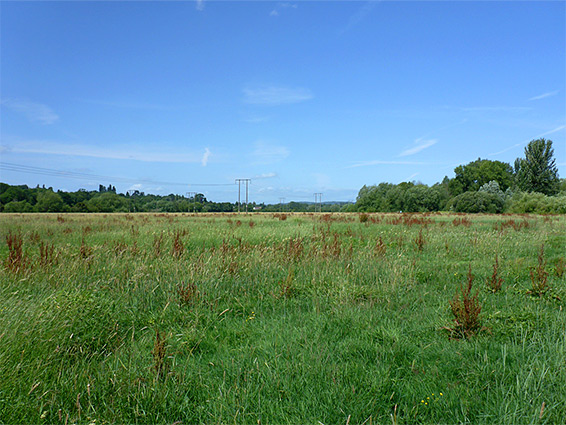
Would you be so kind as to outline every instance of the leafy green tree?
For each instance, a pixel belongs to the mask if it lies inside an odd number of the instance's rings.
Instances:
[[[492,181],[497,181],[502,191],[504,191],[513,184],[513,169],[510,164],[499,161],[494,161],[478,158],[479,159],[466,165],[461,165],[455,168],[455,178],[449,184],[450,190],[452,195],[457,195],[464,192],[471,191],[477,191],[483,185]]]
[[[116,194],[112,192],[106,192],[94,197],[85,203],[91,212],[129,212],[129,206],[128,202],[125,197]]]
[[[503,201],[505,199],[505,195],[503,191],[501,190],[499,185],[497,181],[493,180],[488,183],[484,184],[479,190],[479,192],[485,192],[493,194]]]
[[[62,212],[64,209],[64,203],[60,195],[56,193],[51,190],[41,190],[37,196],[37,203],[35,207],[38,212]]]
[[[518,158],[515,162],[516,185],[521,190],[528,192],[537,192],[549,195],[556,195],[559,191],[559,186],[560,182],[554,157],[554,150],[552,147],[552,141],[541,138],[530,142],[525,149],[525,158]]]
[[[7,203],[4,207],[3,211],[6,212],[32,212],[33,208],[31,204],[30,204],[26,201],[14,201]]]
[[[503,211],[504,201],[495,194],[483,191],[469,191],[452,198],[448,204],[452,211],[470,213],[499,213]]]
[[[404,207],[403,211],[412,212],[420,212],[437,211],[439,208],[440,198],[440,194],[438,190],[424,185],[417,185],[410,188],[406,191],[404,199]]]

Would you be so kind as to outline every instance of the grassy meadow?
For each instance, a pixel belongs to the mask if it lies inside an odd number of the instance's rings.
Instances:
[[[0,222],[0,423],[104,424],[108,423],[365,424],[471,423],[478,424],[562,424],[566,422],[566,216],[410,214],[90,214],[2,214]]]

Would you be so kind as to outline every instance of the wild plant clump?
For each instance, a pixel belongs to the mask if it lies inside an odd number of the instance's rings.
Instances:
[[[195,302],[199,297],[199,292],[197,286],[194,282],[184,282],[179,284],[177,288],[178,295],[179,297],[179,301],[180,305],[189,305]]]
[[[544,244],[542,244],[538,256],[538,263],[535,269],[530,271],[530,274],[532,286],[531,290],[527,291],[527,294],[534,296],[542,296],[547,293],[551,289],[547,281],[548,275],[546,268],[546,261],[544,258]]]
[[[23,241],[22,236],[18,233],[14,234],[10,232],[6,237],[6,241],[8,246],[9,254],[7,260],[6,258],[5,267],[12,272],[17,273],[24,271],[29,263],[28,258],[24,255],[23,248]]]
[[[503,281],[503,280],[499,275],[499,269],[498,256],[496,255],[494,264],[493,265],[493,272],[491,276],[487,279],[486,284],[488,288],[491,292],[497,292],[501,289]]]
[[[470,265],[469,269],[466,288],[461,287],[461,294],[456,294],[450,303],[451,311],[454,317],[455,325],[453,328],[446,328],[454,338],[468,338],[480,332],[483,328],[481,322],[480,314],[482,309],[481,303],[478,299],[478,291],[472,295],[473,278]]]

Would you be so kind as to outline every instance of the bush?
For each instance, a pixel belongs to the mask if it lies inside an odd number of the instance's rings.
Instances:
[[[457,196],[449,201],[448,206],[451,211],[470,213],[501,213],[503,210],[504,203],[503,199],[492,193],[484,191],[479,191],[477,192],[466,192]]]
[[[547,196],[541,193],[533,193],[519,192],[515,194],[507,201],[505,211],[512,213],[526,213],[549,214],[566,214],[566,196]]]

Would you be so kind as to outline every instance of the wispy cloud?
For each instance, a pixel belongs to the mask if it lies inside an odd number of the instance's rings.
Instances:
[[[206,150],[205,151],[202,157],[201,162],[201,163],[204,168],[207,164],[210,156],[211,156],[211,152],[208,147],[204,149]]]
[[[270,13],[271,14],[269,15],[274,17],[279,16],[282,11],[282,10],[289,9],[297,9],[298,5],[297,4],[289,3],[278,3],[275,7]]]
[[[252,177],[252,180],[261,180],[274,178],[278,176],[277,173],[273,172],[269,172],[271,173],[265,173]]]
[[[243,90],[245,103],[250,104],[268,106],[287,104],[292,104],[307,101],[313,98],[311,91],[305,88],[294,88],[279,86],[263,86],[259,87],[245,87]]]
[[[528,107],[504,106],[476,106],[474,107],[466,107],[456,108],[466,112],[523,112],[532,110],[534,108]]]
[[[9,143],[2,139],[4,153],[20,153],[50,155],[73,156],[98,158],[105,159],[130,160],[148,162],[177,163],[200,163],[204,165],[204,160],[208,161],[208,158],[211,154],[207,147],[204,156],[196,152],[179,152],[175,149],[171,149],[170,153],[161,145],[152,147],[145,144],[140,144],[133,146],[114,146],[105,148],[96,146],[81,144],[69,144],[42,140],[20,141]]]
[[[506,152],[516,148],[519,147],[524,146],[531,141],[534,140],[538,139],[543,137],[560,131],[566,129],[566,125],[562,125],[560,126],[555,128],[551,130],[538,135],[533,137],[529,139],[513,145],[500,151],[489,154],[488,156],[495,156]]]
[[[205,4],[204,0],[195,0],[196,2],[196,8],[199,12],[200,11],[204,10]]]
[[[258,123],[265,122],[269,120],[269,117],[265,116],[250,116],[245,118],[244,117],[244,121],[250,123]]]
[[[278,162],[285,159],[289,156],[289,151],[287,147],[283,146],[270,144],[262,141],[259,141],[254,144],[256,145],[252,154],[255,159],[255,164],[268,164]]]
[[[406,182],[412,181],[415,177],[419,175],[420,173],[416,172],[418,173],[414,173],[410,175],[410,176],[405,179]]]
[[[400,157],[413,155],[420,152],[425,149],[432,146],[438,142],[438,140],[436,139],[424,139],[420,138],[416,140],[415,139],[414,146],[411,147],[406,149],[399,154]]]
[[[20,99],[2,99],[1,104],[16,112],[23,114],[30,122],[36,122],[47,125],[55,123],[60,117],[49,107],[43,104]]]
[[[422,166],[443,165],[435,162],[426,162],[404,161],[400,161],[378,160],[370,160],[368,161],[361,161],[347,167],[345,168],[353,168],[369,166],[380,165],[409,165]]]
[[[361,22],[373,9],[381,0],[372,0],[368,1],[352,15],[350,17],[344,28],[339,31],[340,36],[350,30]]]
[[[147,102],[131,101],[102,100],[92,99],[81,99],[81,101],[89,104],[105,106],[124,109],[131,109],[154,110],[170,110],[174,109],[174,107],[167,105],[151,103]]]
[[[560,92],[560,90],[555,90],[557,91],[547,92],[537,96],[535,96],[529,99],[529,101],[539,100],[542,99],[554,96]]]

